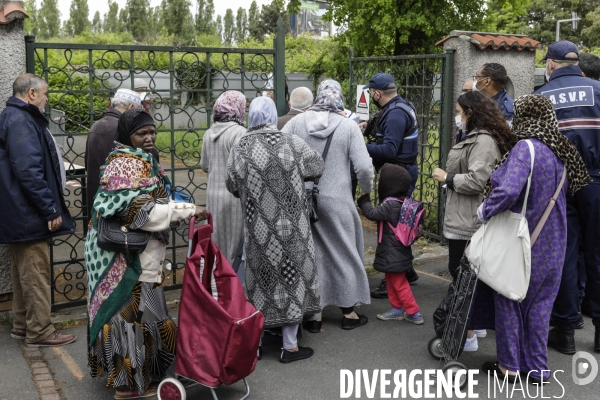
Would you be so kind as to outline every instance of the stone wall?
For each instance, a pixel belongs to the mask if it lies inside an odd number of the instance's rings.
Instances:
[[[12,84],[19,75],[25,72],[25,60],[24,22],[22,19],[18,19],[6,25],[0,25],[0,113],[5,107],[6,100],[12,95]],[[11,255],[7,245],[0,245],[0,294],[8,293],[12,293],[12,286],[10,272]]]
[[[535,51],[523,50],[508,50],[502,49],[496,50],[489,48],[482,50],[472,43],[467,35],[460,35],[460,36],[448,38],[443,44],[444,51],[451,49],[455,50],[454,63],[454,72],[453,103],[455,103],[461,93],[462,87],[465,82],[476,74],[477,70],[485,63],[497,63],[501,64],[506,68],[509,79],[506,89],[510,96],[515,98],[532,92],[534,85],[535,63]]]

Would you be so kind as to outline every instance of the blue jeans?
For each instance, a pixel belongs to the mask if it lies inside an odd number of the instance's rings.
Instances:
[[[573,329],[578,319],[578,311],[580,303],[580,294],[578,264],[580,263],[582,272],[585,271],[585,286],[588,297],[594,325],[600,328],[600,245],[600,224],[600,177],[592,177],[592,182],[580,190],[574,195],[567,194],[567,246],[560,288],[553,307],[552,316],[558,327],[565,329]],[[580,250],[582,254],[582,261],[580,262]]]

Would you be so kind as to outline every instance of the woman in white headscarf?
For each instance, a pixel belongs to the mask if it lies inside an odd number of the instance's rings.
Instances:
[[[297,330],[305,314],[312,314],[320,310],[319,292],[312,237],[306,201],[304,180],[317,178],[323,173],[324,165],[321,156],[297,136],[283,133],[276,129],[277,114],[274,102],[269,97],[259,97],[252,101],[249,109],[248,130],[231,149],[228,165],[227,189],[235,196],[241,199],[245,227],[244,232],[246,263],[246,291],[250,302],[265,315],[265,327],[282,326],[283,346],[280,361],[286,363],[313,356],[313,349],[298,346],[296,338]]]

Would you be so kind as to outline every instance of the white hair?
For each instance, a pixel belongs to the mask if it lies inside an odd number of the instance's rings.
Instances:
[[[290,106],[297,109],[302,109],[307,107],[313,104],[314,99],[312,91],[306,87],[298,87],[291,92],[290,99]]]
[[[111,104],[113,108],[117,107],[122,108],[128,108],[131,104],[136,105],[136,103],[132,102],[122,98],[113,97],[111,101]]]

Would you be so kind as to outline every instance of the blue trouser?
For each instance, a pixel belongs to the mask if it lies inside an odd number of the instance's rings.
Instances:
[[[586,277],[585,285],[593,318],[593,323],[596,327],[600,327],[600,196],[600,177],[593,177],[592,182],[580,190],[574,195],[567,194],[567,246],[560,288],[554,304],[552,315],[558,327],[565,329],[574,329],[577,320],[580,301],[580,291],[578,283],[578,267],[580,248],[583,254],[583,261]]]
[[[408,191],[407,196],[411,196],[413,191],[414,191],[418,177],[418,165],[416,164],[412,164],[414,165],[409,165],[405,167],[409,173],[411,177],[411,184]]]

